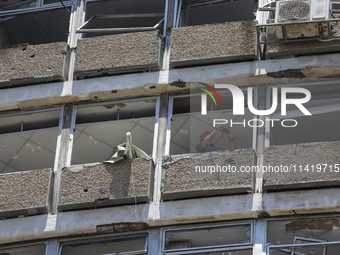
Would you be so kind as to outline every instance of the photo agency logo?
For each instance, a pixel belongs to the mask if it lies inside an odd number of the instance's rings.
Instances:
[[[201,115],[207,115],[207,94],[211,97],[216,107],[217,103],[213,94],[208,90],[210,90],[216,95],[222,107],[223,104],[221,98],[216,89],[227,89],[231,92],[233,100],[233,115],[245,115],[245,99],[243,91],[237,86],[229,84],[215,84],[214,87],[204,83],[198,82],[198,83],[203,85],[207,88],[198,88],[207,93],[201,94]],[[287,105],[294,105],[305,115],[313,115],[302,105],[310,101],[311,95],[310,91],[304,88],[294,87],[283,87],[281,90],[281,116],[287,115]],[[271,127],[274,127],[275,123],[279,123],[284,127],[295,127],[299,123],[294,119],[273,119],[266,117],[265,121],[255,118],[249,120],[243,119],[236,122],[231,119],[213,119],[213,126],[228,124],[232,127],[236,125],[255,127],[260,127],[264,126],[266,122],[270,123]],[[268,116],[276,111],[278,104],[278,88],[274,87],[272,89],[272,101],[270,109],[263,110],[259,110],[254,107],[253,96],[253,87],[247,87],[247,104],[249,111],[255,115],[262,116]],[[305,96],[302,98],[287,98],[288,93],[301,94]]]

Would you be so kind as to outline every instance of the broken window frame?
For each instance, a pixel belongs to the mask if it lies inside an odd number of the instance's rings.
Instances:
[[[166,24],[167,18],[168,0],[162,0],[165,1],[165,9],[164,13],[150,13],[128,14],[123,14],[101,15],[95,15],[93,16],[83,23],[80,27],[76,28],[75,32],[79,34],[94,33],[125,33],[134,32],[153,31],[158,29],[163,22],[163,36],[167,35],[166,34]],[[114,18],[112,19],[123,18],[142,18],[145,17],[163,17],[157,24],[152,27],[143,27],[121,28],[103,28],[89,29],[85,29],[88,24],[95,19],[107,19]],[[87,3],[92,2],[100,2],[104,0],[86,0],[85,4],[87,9]],[[86,14],[86,8],[85,11]]]
[[[0,113],[0,120],[2,119],[1,118],[12,117],[20,116],[38,113],[54,111],[59,111],[59,115],[58,126],[52,127],[33,129],[27,130],[23,130],[19,132],[13,132],[0,134],[0,136],[5,135],[12,135],[23,132],[33,132],[38,131],[36,132],[53,129],[57,128],[58,130],[58,134],[56,138],[56,146],[54,158],[54,161],[50,168],[54,169],[58,166],[59,150],[61,141],[61,137],[63,122],[63,118],[62,118],[64,111],[64,106],[60,106],[62,107],[57,107],[37,110],[18,113],[10,114],[2,114]],[[28,169],[24,170],[20,170],[22,171],[26,171],[33,170],[35,169]],[[4,173],[0,173],[0,175],[2,174]]]
[[[193,94],[175,95],[169,95],[168,113],[167,126],[166,138],[165,149],[165,155],[170,155],[171,137],[172,127],[173,107],[175,98],[179,98],[202,95],[201,94],[203,93],[197,93]],[[252,146],[251,148],[256,151],[256,145],[257,129],[254,124],[252,136]],[[258,104],[258,87],[253,87],[253,103],[256,107]],[[226,91],[222,90],[224,91],[219,92],[219,94],[222,93],[231,93],[230,91]],[[188,113],[183,113],[177,114],[175,115],[180,115],[191,114],[190,112]],[[239,88],[244,92],[246,92],[246,88]],[[253,118],[258,118],[258,116],[253,114]],[[236,150],[237,148],[237,143],[236,145]],[[173,155],[177,155],[179,154],[175,154]]]
[[[323,101],[340,99],[340,91],[339,94],[327,93],[329,94],[316,94],[312,95],[312,97],[309,102],[318,101]],[[313,107],[311,112],[309,108],[308,110],[313,114],[314,111],[322,111],[317,114],[330,113],[336,111],[332,106],[340,105],[340,103],[336,104],[333,104],[326,106]],[[266,97],[266,109],[270,109],[272,102],[272,88],[277,88],[279,89],[285,87],[280,85],[267,86]],[[271,137],[270,133],[271,131],[270,122],[266,120],[265,125],[265,147],[276,146],[275,144],[271,144]],[[291,111],[287,110],[286,115],[278,119],[293,117],[304,117],[305,115],[298,109]],[[320,82],[315,84],[308,84],[308,86],[301,84],[293,84],[288,87],[303,87],[307,89],[312,86],[320,86]],[[275,112],[269,115],[266,115],[266,118],[275,119],[275,116],[281,117],[280,112],[276,113]],[[281,106],[278,100],[278,108]],[[310,143],[309,141],[304,143]],[[281,145],[276,145],[279,146]]]
[[[300,253],[295,253],[295,249],[298,248],[302,248],[311,246],[313,247],[318,246],[322,246],[323,248],[323,255],[326,255],[327,247],[330,246],[335,245],[339,245],[340,247],[340,241],[335,241],[333,242],[315,242],[300,244],[295,244],[277,245],[268,245],[267,248],[267,254],[272,254],[270,250],[273,249],[279,249],[281,248],[286,250],[287,254],[296,255]],[[290,248],[290,252],[289,250]]]
[[[241,221],[243,222],[238,222],[226,224],[218,224],[202,225],[198,225],[183,227],[178,228],[168,227],[161,228],[160,234],[161,234],[160,241],[161,239],[161,253],[164,254],[178,255],[183,254],[197,254],[207,252],[218,252],[238,250],[242,250],[253,249],[254,239],[254,221]],[[245,226],[248,225],[250,229],[250,242],[248,243],[231,244],[221,245],[204,246],[200,247],[184,248],[167,250],[165,249],[166,241],[166,232],[171,231],[182,231],[198,229],[202,229],[206,228],[207,229],[223,227],[230,227]]]
[[[152,147],[152,158],[155,163],[156,157],[157,142],[158,136],[158,129],[160,105],[160,96],[155,96],[153,97],[148,97],[132,99],[125,100],[109,101],[108,101],[104,103],[95,103],[83,105],[76,105],[73,109],[72,119],[71,122],[70,141],[68,149],[67,163],[67,167],[71,165],[72,155],[74,142],[76,123],[77,109],[79,108],[97,106],[101,106],[113,104],[118,104],[125,103],[142,101],[156,99],[155,114],[154,116],[155,120],[154,131]],[[93,123],[97,123],[102,122],[100,121],[98,122],[91,122]],[[128,119],[123,119],[126,120],[130,120]],[[81,124],[85,124],[87,123],[83,123]],[[151,117],[148,118],[152,118],[152,115]]]
[[[64,239],[59,241],[59,250],[58,255],[62,255],[63,247],[64,246],[75,244],[87,244],[89,245],[94,242],[99,243],[111,240],[114,242],[116,241],[119,242],[119,240],[127,240],[135,238],[144,237],[145,237],[145,245],[143,250],[124,252],[111,253],[102,255],[131,255],[148,254],[149,246],[149,232],[143,231],[138,231],[134,234],[126,234],[124,235],[120,234],[116,234],[106,235],[102,237],[76,238],[72,238]]]

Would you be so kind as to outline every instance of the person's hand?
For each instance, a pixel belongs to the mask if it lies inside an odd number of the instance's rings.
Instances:
[[[221,125],[217,125],[215,128],[214,133],[216,133],[222,129],[222,126]]]
[[[225,134],[230,138],[228,139],[233,139],[233,136],[229,129],[225,128],[227,132]]]

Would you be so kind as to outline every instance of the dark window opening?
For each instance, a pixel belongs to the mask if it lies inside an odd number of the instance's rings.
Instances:
[[[239,21],[254,20],[257,7],[256,1],[252,0],[231,1],[227,0],[228,1],[188,0],[183,0],[180,15],[181,16],[176,18],[176,27],[187,26],[192,26],[206,24],[222,23],[226,22]]]
[[[67,42],[69,27],[70,14],[63,8],[59,8],[57,9],[28,13],[7,17],[0,21],[0,48],[12,45],[24,44],[35,45],[56,42]]]
[[[85,26],[82,29],[90,30],[122,28],[143,28],[147,27],[149,28],[153,27],[160,22],[164,17],[165,1],[153,0],[140,1],[132,0],[118,1],[99,1],[87,3],[86,14],[86,21],[91,21]],[[86,33],[86,37],[105,35],[118,33],[122,33],[121,31],[108,31],[102,32],[98,31],[90,32],[92,31]],[[126,17],[113,16],[116,15],[136,15],[138,16]],[[163,28],[163,23],[161,23],[158,28],[162,34]],[[127,30],[122,32],[127,34]],[[141,17],[138,17],[139,13]],[[130,32],[136,32],[135,30]]]

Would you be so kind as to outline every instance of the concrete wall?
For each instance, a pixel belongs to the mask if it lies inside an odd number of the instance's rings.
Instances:
[[[256,31],[255,29],[256,21],[241,21],[235,22],[203,25],[196,26],[182,27],[172,29],[170,59],[170,66],[179,66],[200,64],[209,63],[215,63],[233,61],[240,61],[256,59]]]
[[[273,190],[299,188],[318,187],[332,186],[340,184],[340,171],[336,172],[334,168],[336,163],[340,168],[340,141],[335,141],[333,142],[312,143],[283,145],[277,146],[273,146],[266,148],[264,155],[264,165],[279,166],[281,165],[291,167],[291,172],[278,172],[270,173],[268,172],[264,174],[264,190]],[[312,172],[312,165],[316,166],[318,164],[326,164],[329,166],[318,173],[314,167],[314,172]],[[308,172],[304,170],[307,165],[310,167]],[[330,171],[330,166],[333,166],[333,172]],[[296,166],[296,171],[294,171],[294,166]],[[299,166],[303,166],[301,171]]]
[[[253,151],[250,149],[240,149],[242,150],[226,151],[217,151],[208,153],[176,155],[170,157],[166,156],[163,161],[162,169],[163,173],[162,182],[162,200],[187,198],[192,197],[201,197],[205,196],[238,193],[244,193],[252,190],[252,177],[251,173],[231,172],[213,172],[215,173],[204,172],[207,166],[234,166],[238,171],[241,166],[252,166],[254,163]],[[200,166],[201,172],[198,172],[197,166]]]
[[[300,55],[317,54],[331,52],[340,52],[340,45],[338,41],[333,41],[323,42],[316,40],[296,42],[285,42],[284,43],[282,39],[280,43],[267,44],[267,52],[266,54],[267,58],[271,58],[286,57],[290,55]],[[276,37],[276,27],[267,27],[267,41],[273,41],[277,40]]]
[[[53,179],[53,173],[51,169],[44,169],[42,170],[35,170],[5,174],[0,174],[0,218],[4,218],[15,217],[21,215],[28,215],[46,213],[48,212],[48,208],[49,198],[51,194]]]
[[[152,160],[140,159],[134,159],[131,166],[130,160],[125,160],[119,161],[113,164],[109,163],[101,163],[78,165],[71,166],[63,168],[61,175],[60,190],[59,194],[58,209],[60,211],[75,209],[109,206],[119,204],[131,204],[135,203],[135,198],[137,202],[148,202],[151,197],[151,181],[153,177],[153,164]]]
[[[32,83],[47,81],[61,81],[65,80],[66,75],[64,70],[69,53],[67,44],[63,42],[35,45],[31,45],[9,48],[0,49],[0,87],[7,87],[12,85]]]
[[[150,70],[160,70],[161,56],[163,41],[162,37],[157,29],[157,31],[153,31],[124,34],[120,34],[87,38],[78,40],[77,50],[74,75],[81,78],[88,76],[93,76],[103,74],[125,73],[137,71]]]

